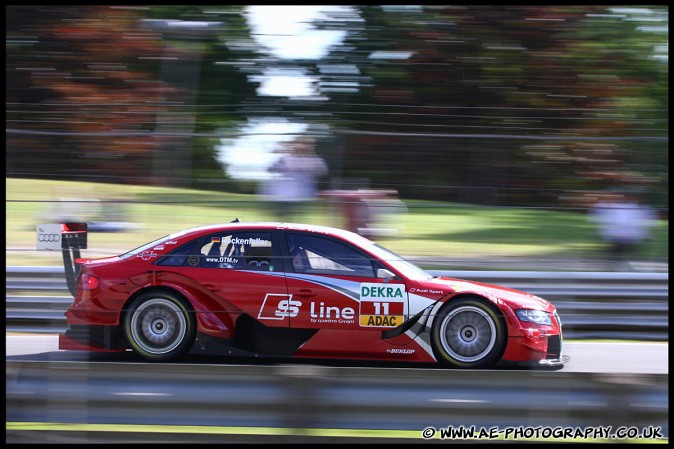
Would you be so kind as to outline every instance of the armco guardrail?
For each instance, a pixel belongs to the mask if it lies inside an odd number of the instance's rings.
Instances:
[[[655,340],[668,340],[668,273],[612,272],[547,272],[525,271],[516,272],[492,271],[451,271],[427,270],[432,274],[496,284],[518,289],[546,298],[555,304],[562,319],[566,338],[597,338]],[[9,266],[7,270],[6,324],[9,331],[55,332],[66,328],[63,314],[72,300],[68,293],[63,267],[21,267]]]
[[[432,428],[433,441],[440,442],[440,428],[519,429],[519,437],[535,438],[534,429],[545,439],[554,436],[543,432],[558,429],[610,428],[610,435],[619,434],[620,429],[652,429],[649,438],[668,438],[668,375],[572,373],[533,370],[493,371],[426,369],[388,369],[307,365],[246,366],[242,365],[118,364],[91,362],[75,366],[67,362],[7,361],[6,366],[6,442],[212,442],[225,443],[238,441],[297,442],[393,442],[400,440],[423,442],[422,430]],[[610,436],[593,432],[587,436],[601,439]]]

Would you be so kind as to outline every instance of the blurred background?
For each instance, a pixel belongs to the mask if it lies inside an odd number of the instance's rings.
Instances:
[[[420,441],[420,429],[451,425],[496,426],[660,426],[668,440],[668,6],[583,5],[337,6],[202,6],[10,5],[6,7],[6,91],[7,437],[9,442],[305,442]],[[140,364],[130,355],[59,351],[57,336],[72,298],[64,292],[61,252],[36,252],[37,224],[86,221],[89,226],[87,257],[113,256],[184,228],[234,220],[249,221],[291,221],[343,227],[366,236],[432,271],[471,270],[483,280],[522,289],[551,299],[561,311],[570,361],[562,371],[391,369],[240,361],[224,356],[167,366]],[[201,433],[182,430],[182,425],[198,425]]]
[[[6,209],[7,265],[61,265],[61,254],[35,252],[35,224],[65,221],[88,221],[91,232],[86,256],[117,254],[182,228],[220,222],[282,220],[334,225],[360,232],[428,268],[452,268],[664,271],[668,264],[668,7],[664,6],[321,6],[11,6],[6,7]],[[300,140],[309,138],[310,156],[295,156],[295,169],[277,169]],[[322,164],[323,170],[309,170],[306,157]],[[611,218],[602,213],[613,209],[623,213]]]

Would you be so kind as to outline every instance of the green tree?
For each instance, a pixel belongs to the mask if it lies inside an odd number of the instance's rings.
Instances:
[[[395,186],[406,196],[504,204],[585,206],[586,193],[616,184],[650,182],[645,186],[660,194],[659,205],[665,205],[667,145],[667,66],[652,57],[654,42],[666,42],[666,35],[644,32],[640,21],[605,6],[475,6],[401,7],[368,6],[360,8],[365,24],[352,24],[345,45],[331,54],[332,60],[359,67],[359,74],[350,78],[361,83],[359,94],[332,93],[331,107],[341,117],[335,124],[346,136],[345,174],[370,179],[377,185]],[[666,9],[650,8],[651,14],[666,20]],[[608,178],[597,177],[607,171]]]
[[[196,7],[66,6],[13,6],[7,6],[7,119],[7,171],[10,176],[46,176],[71,179],[134,183],[155,183],[171,185],[196,185],[207,177],[221,186],[232,186],[215,154],[217,141],[214,132],[242,119],[236,105],[253,94],[255,88],[241,72],[226,62],[235,57],[223,44],[224,38],[249,34],[241,17],[241,7],[225,7],[213,14]]]

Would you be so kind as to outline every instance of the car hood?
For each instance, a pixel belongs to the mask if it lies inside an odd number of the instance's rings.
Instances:
[[[495,298],[506,303],[513,308],[536,309],[552,312],[556,309],[550,302],[535,295],[518,290],[501,286],[490,284],[454,278],[442,276],[430,280],[423,283],[425,288],[440,289],[448,293],[462,292],[463,293],[474,293],[494,299]]]

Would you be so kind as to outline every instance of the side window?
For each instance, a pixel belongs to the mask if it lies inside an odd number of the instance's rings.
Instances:
[[[187,244],[183,245],[160,258],[156,263],[156,265],[165,266],[184,266],[187,259],[190,254],[192,254],[193,249],[196,243],[194,241]]]
[[[264,271],[275,271],[272,256],[272,238],[269,232],[238,232],[236,233],[214,235],[205,240],[199,250],[202,267],[213,268],[222,268]]]
[[[291,260],[294,271],[308,273],[345,275],[367,277],[374,277],[374,271],[373,264],[369,257],[352,247],[331,239],[302,234],[293,234],[287,233],[286,239]]]

